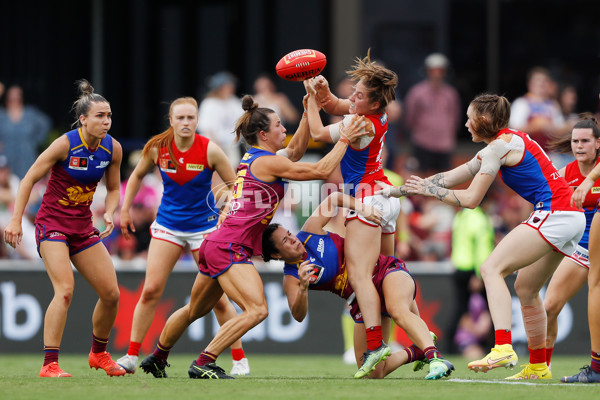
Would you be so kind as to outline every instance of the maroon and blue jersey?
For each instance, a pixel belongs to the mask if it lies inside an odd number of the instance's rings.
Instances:
[[[237,170],[237,176],[228,213],[224,221],[220,227],[205,239],[213,242],[234,243],[239,244],[251,250],[253,256],[262,255],[262,235],[272,218],[285,193],[287,182],[280,178],[270,182],[262,181],[254,176],[251,171],[251,164],[260,157],[276,155],[271,152],[255,146],[248,150],[242,159]]]
[[[310,278],[309,289],[314,290],[329,291],[345,299],[347,299],[353,292],[348,280],[344,254],[344,239],[338,235],[333,233],[328,233],[324,235],[313,234],[301,230],[296,237],[304,244],[309,262],[315,265]],[[291,275],[299,279],[298,272],[298,268],[304,260],[292,264],[284,263],[284,275]]]
[[[521,161],[513,166],[504,165],[500,169],[500,174],[504,182],[519,195],[534,205],[535,210],[556,211],[578,211],[575,207],[570,205],[572,191],[567,182],[557,171],[550,159],[537,142],[533,140],[525,133],[511,129],[502,129],[497,136],[504,134],[512,134],[518,136],[524,141],[525,147]]]
[[[172,147],[172,152],[179,165],[177,166],[171,161],[167,147],[160,148],[156,162],[161,174],[164,189],[160,205],[158,209],[156,220],[159,224],[173,230],[184,232],[198,232],[207,230],[216,226],[218,219],[218,213],[211,187],[213,171],[209,166],[207,158],[207,150],[209,139],[200,135],[196,134],[191,148],[184,152],[179,151],[173,140]]]
[[[328,233],[321,235],[300,231],[296,237],[304,244],[306,252],[305,258],[295,263],[284,263],[284,275],[289,275],[299,279],[298,270],[302,262],[308,259],[313,266],[309,279],[309,290],[329,291],[346,300],[350,306],[350,313],[355,322],[360,323],[364,322],[353,290],[348,279],[344,255],[344,238],[334,233]],[[391,256],[380,255],[373,269],[372,280],[379,296],[381,311],[381,315],[388,315],[383,288],[383,282],[387,275],[393,272],[403,271],[412,278],[403,261]],[[416,284],[412,294],[414,299],[416,295]]]
[[[598,209],[598,203],[600,199],[600,178],[594,184],[590,191],[586,195],[583,204],[583,208],[586,219],[586,228],[582,237],[579,243],[579,245],[587,249],[589,244],[589,234],[593,217]],[[576,160],[567,165],[565,168],[565,179],[570,186],[575,189],[581,184],[586,177],[582,175]]]
[[[70,148],[66,160],[55,164],[51,169],[51,173],[41,206],[36,216],[35,223],[40,225],[61,226],[61,232],[68,234],[74,234],[88,231],[92,226],[92,213],[90,208],[97,185],[112,160],[113,140],[110,135],[106,135],[96,149],[91,150],[83,138],[79,128],[65,133],[70,143]]]
[[[364,115],[372,122],[375,131],[375,135],[369,145],[362,149],[356,149],[349,145],[340,163],[341,170],[344,182],[345,190],[350,195],[360,198],[373,195],[376,184],[375,181],[381,181],[391,185],[384,173],[381,161],[381,155],[385,141],[385,136],[388,129],[388,116],[385,112],[380,115]]]

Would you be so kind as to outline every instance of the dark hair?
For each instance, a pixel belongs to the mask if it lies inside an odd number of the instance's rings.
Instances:
[[[270,223],[267,227],[263,234],[262,239],[262,257],[266,263],[272,259],[273,259],[272,255],[279,252],[273,239],[272,236],[275,230],[277,230],[281,225],[277,223]]]
[[[549,144],[552,149],[562,153],[568,153],[572,151],[571,143],[572,137],[572,130],[577,129],[592,129],[593,136],[597,139],[600,138],[600,129],[598,125],[598,122],[594,114],[587,112],[579,115],[580,120],[574,125],[569,135],[565,135],[553,141]],[[600,154],[600,148],[596,152],[596,159]]]
[[[147,142],[142,151],[142,157],[148,155],[151,149],[155,148],[159,149],[163,147],[167,147],[170,161],[176,166],[176,168],[180,167],[181,165],[176,158],[173,152],[172,145],[174,138],[174,130],[172,126],[169,126],[169,128],[163,132],[154,136]],[[179,97],[170,104],[169,111],[169,118],[172,117],[174,107],[180,104],[189,104],[195,107],[197,115],[198,111],[198,102],[192,97]]]
[[[478,136],[485,139],[495,137],[499,131],[508,127],[510,116],[510,103],[506,97],[494,94],[484,93],[476,96],[471,102],[470,105],[475,114],[472,119],[472,128]]]
[[[346,71],[353,81],[360,81],[365,85],[370,102],[379,102],[379,111],[383,111],[389,103],[395,99],[395,89],[398,82],[398,78],[396,73],[370,60],[370,48],[363,59],[356,58],[356,62],[351,70]]]
[[[79,97],[73,104],[72,109],[74,112],[76,119],[72,125],[73,126],[81,127],[80,116],[82,115],[87,116],[90,109],[93,103],[100,103],[102,102],[109,103],[104,97],[99,94],[94,93],[94,89],[90,83],[90,82],[85,79],[82,79],[75,82],[77,86],[80,93],[81,93]]]
[[[269,117],[270,114],[275,113],[272,109],[260,107],[258,105],[250,95],[245,95],[242,99],[242,107],[245,112],[238,120],[235,127],[236,141],[239,141],[242,136],[249,145],[256,145],[258,142],[257,136],[260,131],[269,132],[271,121]]]

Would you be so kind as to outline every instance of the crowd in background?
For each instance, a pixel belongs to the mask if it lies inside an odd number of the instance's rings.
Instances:
[[[404,200],[401,217],[396,234],[396,256],[407,261],[451,261],[456,268],[455,280],[456,288],[477,296],[464,296],[450,330],[456,333],[458,351],[478,352],[468,339],[475,335],[464,330],[475,325],[486,308],[481,282],[477,282],[478,259],[466,260],[456,255],[456,248],[464,249],[464,243],[458,244],[456,235],[465,243],[465,228],[476,219],[485,227],[492,247],[509,231],[528,217],[532,207],[503,184],[493,185],[482,205],[475,210],[480,215],[467,215],[471,210],[460,210],[432,198],[413,196]],[[459,134],[463,136],[466,106],[460,103],[460,95],[447,79],[450,63],[443,54],[431,54],[424,61],[426,76],[406,93],[397,95],[398,100],[388,106],[389,126],[386,141],[387,156],[383,163],[388,176],[395,175],[400,181],[414,174],[423,177],[447,170],[468,160],[474,153],[461,151]],[[5,88],[0,82],[0,227],[4,228],[9,221],[19,181],[49,141],[52,122],[40,109],[26,103],[23,90],[16,85]],[[526,80],[527,92],[512,102],[510,127],[526,132],[548,151],[558,170],[572,160],[570,156],[550,152],[547,143],[570,132],[579,112],[596,110],[581,110],[577,108],[577,92],[573,86],[556,80],[543,66],[530,69]],[[245,143],[235,143],[233,133],[235,122],[243,112],[237,86],[237,78],[224,70],[207,79],[206,94],[200,102],[198,132],[206,136],[223,148],[235,169],[245,149]],[[136,230],[128,241],[117,228],[105,242],[117,266],[143,270],[150,240],[150,228],[161,200],[162,182],[155,170],[145,177],[131,209],[131,214]],[[254,98],[261,106],[273,109],[281,118],[288,131],[292,133],[300,118],[301,99],[291,99],[277,90],[276,83],[268,73],[257,77],[254,83]],[[290,229],[297,231],[311,211],[303,202],[306,190],[319,192],[321,187],[334,187],[342,183],[339,169],[326,182],[298,183],[296,189],[288,192],[274,219]],[[0,258],[37,260],[33,221],[45,190],[45,179],[34,186],[23,223],[23,244],[15,249],[0,245]],[[124,154],[122,196],[129,176],[141,156],[141,149],[130,149]],[[103,224],[105,188],[99,184],[92,207],[97,224]],[[310,161],[317,160],[328,150],[327,146],[311,141],[305,157]],[[341,98],[348,98],[352,91],[352,83],[348,80],[330,84]],[[324,192],[314,203],[315,208],[328,193]],[[464,322],[464,315],[470,315],[472,320]],[[148,136],[161,132],[160,126]],[[481,240],[481,235],[474,235],[473,240]],[[213,184],[220,184],[217,176]],[[182,257],[191,257],[187,251]]]

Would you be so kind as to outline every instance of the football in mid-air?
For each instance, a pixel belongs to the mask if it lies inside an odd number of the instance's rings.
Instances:
[[[327,61],[325,55],[317,50],[307,49],[299,49],[291,52],[282,57],[276,65],[276,71],[278,76],[289,81],[302,81],[319,75],[325,66]]]

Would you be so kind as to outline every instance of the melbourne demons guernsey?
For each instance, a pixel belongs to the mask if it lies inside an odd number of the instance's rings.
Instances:
[[[41,206],[36,216],[35,223],[55,227],[59,226],[62,233],[69,234],[77,233],[84,234],[92,227],[92,213],[90,208],[97,185],[112,160],[113,140],[111,136],[107,134],[96,149],[90,150],[84,140],[79,129],[75,129],[65,134],[69,140],[70,148],[66,160],[55,164],[51,169],[51,173]]]
[[[500,173],[503,181],[520,196],[534,205],[535,210],[556,211],[578,211],[575,207],[570,205],[572,191],[565,180],[558,172],[549,158],[539,145],[526,134],[512,129],[502,129],[497,136],[504,134],[512,134],[521,138],[524,142],[525,146],[522,159],[519,163],[513,166],[501,166]]]
[[[578,244],[587,249],[589,241],[589,233],[593,217],[597,210],[600,197],[600,178],[594,184],[589,193],[587,193],[583,203],[583,208],[586,219],[586,229],[581,240]],[[575,160],[567,165],[565,168],[565,178],[569,186],[575,189],[581,184],[586,177],[581,174],[577,161]]]
[[[216,226],[218,215],[217,209],[211,187],[213,171],[209,166],[207,158],[207,150],[209,139],[200,135],[196,134],[191,148],[184,152],[179,151],[173,140],[172,147],[172,153],[179,164],[177,168],[170,159],[168,150],[166,146],[159,150],[157,162],[163,182],[164,189],[162,199],[157,214],[157,223],[170,229],[183,232],[201,232]]]
[[[374,127],[375,135],[369,145],[363,149],[356,149],[351,146],[349,146],[340,164],[344,182],[345,190],[350,195],[360,198],[367,196],[373,195],[376,180],[391,184],[384,174],[381,159],[381,155],[388,126],[388,117],[386,112],[380,115],[365,115],[372,123]]]
[[[217,242],[240,244],[252,250],[253,255],[262,255],[262,235],[272,218],[280,202],[284,196],[287,184],[283,179],[279,178],[271,182],[264,182],[255,177],[250,170],[251,164],[259,158],[265,156],[276,156],[271,152],[258,147],[251,147],[242,159],[237,170],[237,176],[227,217],[220,227],[209,235],[206,240]]]

